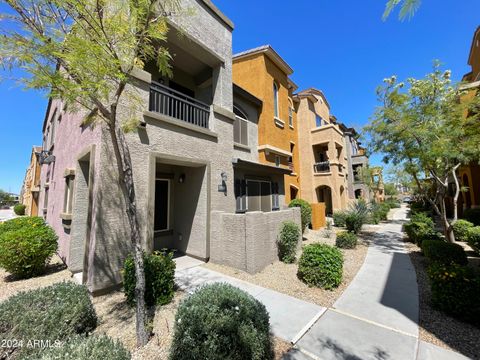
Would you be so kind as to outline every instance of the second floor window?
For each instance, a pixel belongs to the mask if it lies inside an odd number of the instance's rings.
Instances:
[[[64,200],[63,213],[68,214],[72,214],[73,206],[74,181],[74,175],[72,174],[68,174],[70,175],[65,176],[65,183]]]
[[[320,115],[316,115],[316,127],[321,127],[323,124],[323,120],[321,116]]]
[[[289,126],[292,127],[293,127],[293,107],[290,103],[289,110]]]
[[[246,114],[241,110],[238,107],[234,106],[235,121],[234,124],[234,142],[240,144],[248,146],[248,120]]]
[[[274,104],[274,116],[275,118],[279,118],[279,90],[278,86],[274,81],[273,86],[273,92],[274,100],[273,98]]]

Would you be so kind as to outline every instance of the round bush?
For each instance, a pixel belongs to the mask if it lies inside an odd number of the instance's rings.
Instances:
[[[25,215],[26,206],[22,204],[16,204],[13,209],[15,214],[19,216],[21,216]]]
[[[19,341],[23,340],[25,345],[31,339],[46,340],[53,344],[57,341],[64,341],[77,334],[85,334],[90,332],[97,326],[97,319],[93,305],[86,287],[70,282],[62,282],[47,287],[19,293],[0,303],[0,339],[15,339]],[[2,358],[2,350],[13,350],[14,358],[18,355],[35,354],[39,352],[39,348],[30,348],[25,346],[12,349],[6,349],[0,348],[0,358]]]
[[[335,245],[339,248],[348,249],[354,249],[357,245],[357,235],[353,233],[344,231],[346,232],[341,232],[337,234],[336,241]]]
[[[172,252],[162,252],[158,251],[151,254],[143,256],[145,277],[145,302],[148,306],[168,304],[173,299],[174,293],[174,285],[175,265]],[[132,254],[124,261],[123,282],[125,296],[129,305],[135,306],[135,288],[136,284],[135,265]]]
[[[346,227],[348,231],[357,234],[359,233],[366,219],[363,215],[353,211],[348,213],[345,219]]]
[[[344,227],[346,226],[345,221],[345,219],[347,215],[347,213],[343,211],[337,211],[333,213],[333,217],[334,225],[337,227]]]
[[[278,245],[279,257],[282,262],[287,263],[292,263],[295,261],[298,244],[301,233],[300,229],[298,225],[292,221],[286,221],[282,223],[282,224],[279,236]]]
[[[311,223],[312,211],[311,205],[306,201],[301,199],[295,199],[290,202],[289,207],[300,207],[301,209],[301,214],[302,232],[302,234],[305,230],[310,224]]]
[[[480,226],[478,226],[468,229],[467,237],[467,241],[470,246],[477,252],[480,253]]]
[[[468,221],[459,219],[452,226],[456,241],[460,241],[465,242],[468,240],[468,230],[473,227],[474,227],[473,223],[472,223]]]
[[[58,347],[52,347],[45,351],[39,357],[38,354],[23,358],[23,360],[89,360],[93,359],[116,360],[131,360],[131,355],[130,354],[119,341],[116,341],[104,335],[92,336],[87,337],[83,336],[77,336]]]
[[[432,263],[428,269],[428,273],[430,280],[432,295],[432,304],[436,308],[461,319],[476,324],[480,324],[480,303],[478,300],[478,294],[480,294],[480,277],[476,275],[472,268],[455,264],[447,265],[436,263]]]
[[[302,255],[299,261],[299,265],[297,275],[302,281],[311,286],[320,287],[326,289],[332,289],[338,287],[342,281],[343,269],[343,256],[340,250],[329,245],[316,243],[304,247]]]
[[[10,273],[19,278],[27,278],[41,274],[45,271],[46,266],[57,249],[57,236],[51,227],[40,221],[35,218],[28,219],[19,223],[24,225],[20,227],[17,221],[13,224],[5,223],[0,231],[0,266]],[[30,221],[32,225],[25,225]],[[16,230],[8,230],[9,227]]]
[[[171,360],[209,359],[214,360],[235,360],[250,359],[263,360],[273,359],[273,348],[269,330],[269,316],[264,305],[247,293],[228,284],[215,283],[211,285],[206,285],[187,298],[179,307],[176,316],[174,334],[170,355]]]
[[[44,226],[45,222],[43,218],[39,217],[19,217],[7,221],[0,224],[0,235],[6,232],[10,231],[17,230],[27,227],[27,228]]]
[[[422,244],[422,249],[424,254],[430,261],[437,262],[447,265],[453,263],[461,265],[467,265],[468,263],[467,257],[463,247],[457,244],[449,243],[444,241],[432,240],[425,240]]]

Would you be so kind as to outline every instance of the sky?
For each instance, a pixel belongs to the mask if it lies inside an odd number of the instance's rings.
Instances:
[[[419,10],[411,20],[399,21],[395,12],[387,21],[381,21],[386,0],[314,0],[213,0],[217,7],[234,22],[233,49],[235,53],[269,43],[284,58],[294,70],[292,78],[299,86],[299,90],[310,87],[315,87],[322,90],[330,103],[332,113],[342,122],[359,130],[368,122],[377,104],[375,90],[384,78],[395,75],[402,80],[408,77],[422,77],[431,70],[433,60],[438,59],[443,63],[445,69],[451,69],[453,79],[458,80],[470,70],[467,61],[473,33],[480,24],[480,0],[424,0]],[[0,189],[19,193],[28,164],[32,145],[41,145],[42,127],[47,101],[44,94],[23,90],[10,81],[0,82]],[[373,154],[370,159],[372,165],[381,165],[381,156]],[[3,2],[0,6],[0,13],[6,11]]]

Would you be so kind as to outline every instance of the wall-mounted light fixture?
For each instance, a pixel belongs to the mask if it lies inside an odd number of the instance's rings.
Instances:
[[[186,175],[185,174],[181,174],[179,177],[178,181],[181,185],[182,184],[185,182]]]
[[[221,185],[218,186],[218,190],[219,192],[223,192],[226,197],[227,195],[227,187],[226,183],[228,179],[227,173],[223,172],[221,174]]]

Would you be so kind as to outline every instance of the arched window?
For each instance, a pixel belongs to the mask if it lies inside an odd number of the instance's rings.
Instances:
[[[279,118],[279,100],[278,98],[279,90],[278,86],[276,82],[273,83],[274,105],[274,116],[275,118]]]
[[[248,120],[248,116],[246,114],[239,106],[235,105],[233,107],[233,111],[235,115],[242,118],[246,120]]]

